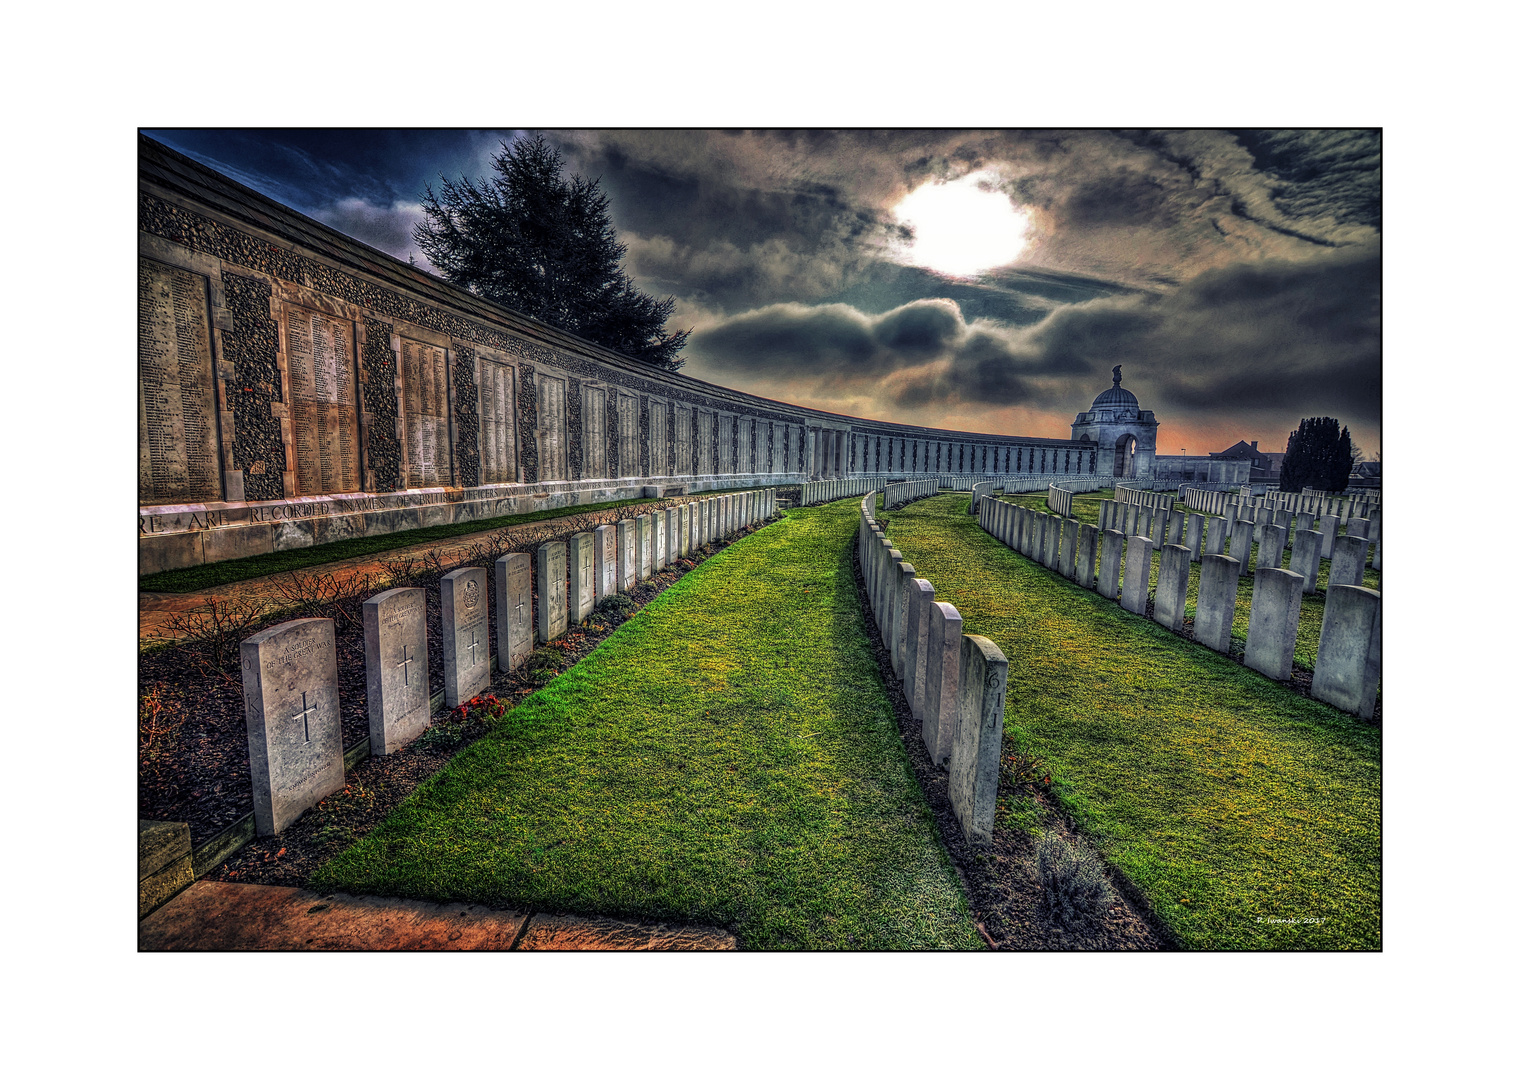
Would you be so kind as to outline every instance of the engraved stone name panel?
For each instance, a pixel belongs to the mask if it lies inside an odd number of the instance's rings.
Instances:
[[[438,346],[400,338],[400,344],[406,448],[406,487],[433,487],[449,484],[452,478],[449,420],[448,367],[446,350]]]
[[[507,483],[517,481],[515,370],[510,366],[483,359],[480,364],[481,458],[480,465],[482,483]]]
[[[332,619],[300,619],[280,624],[243,640],[240,647],[241,671],[257,834],[276,835],[308,808],[343,786],[344,771],[337,683],[334,625]]]
[[[218,501],[221,497],[216,428],[216,397],[207,306],[207,282],[203,276],[145,258],[139,258],[139,502],[144,504]]]
[[[366,686],[371,754],[380,756],[393,753],[424,732],[430,721],[425,591],[420,588],[400,588],[383,592],[366,600],[362,606],[366,667]]]
[[[352,323],[312,310],[286,304],[287,360],[291,392],[290,415],[296,462],[296,483],[300,495],[359,491],[360,482],[359,450],[353,352]]]

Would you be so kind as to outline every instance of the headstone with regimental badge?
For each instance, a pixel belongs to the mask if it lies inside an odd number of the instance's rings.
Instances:
[[[452,710],[474,697],[490,685],[490,649],[488,629],[486,571],[479,567],[466,567],[446,574],[440,579],[445,705]]]

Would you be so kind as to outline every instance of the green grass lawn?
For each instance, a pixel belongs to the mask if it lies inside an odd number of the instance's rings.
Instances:
[[[908,762],[868,640],[850,563],[859,498],[802,510],[740,541],[689,572],[576,666],[510,711],[497,727],[422,785],[374,831],[319,870],[315,888],[547,911],[608,915],[732,926],[746,949],[980,949],[962,891]]]
[[[167,571],[140,577],[139,590],[159,592],[189,592],[283,572],[298,570],[355,557],[377,554],[417,544],[450,539],[524,523],[659,501],[650,497],[593,504],[571,506],[365,537],[357,537],[330,543]]]
[[[1302,598],[1294,658],[1295,664],[1312,671],[1316,662],[1331,561],[1323,558],[1319,564],[1316,593]],[[1249,614],[1255,575],[1248,571],[1240,576],[1237,592],[1235,613],[1232,625],[1232,636],[1237,650],[1244,648],[1249,624]],[[1072,518],[1098,527],[1100,498],[1095,495],[1074,498]],[[1202,564],[1190,564],[1188,590],[1185,614],[1189,619],[1195,615]],[[1006,500],[1040,511],[1048,512],[1043,496],[1014,496]],[[1380,590],[1380,572],[1372,568],[1369,552],[1362,585],[1373,590]],[[1152,556],[1148,591],[1153,597],[1159,574],[1160,556]],[[1296,529],[1291,523],[1281,566],[1289,568]],[[1252,543],[1249,565],[1254,565],[1259,545]],[[1346,535],[1346,530],[1342,522],[1337,535]],[[1098,559],[1095,565],[1101,565],[1101,542]],[[1176,506],[1188,513],[1185,506],[1179,502]]]
[[[905,556],[963,616],[965,632],[989,636],[1010,658],[1004,750],[1020,742],[1054,767],[1056,795],[1108,860],[1142,890],[1166,925],[1187,947],[1207,949],[1377,949],[1381,943],[1380,731],[1328,706],[1306,699],[1023,558],[983,532],[965,511],[965,494],[938,496],[891,512],[888,535]]]

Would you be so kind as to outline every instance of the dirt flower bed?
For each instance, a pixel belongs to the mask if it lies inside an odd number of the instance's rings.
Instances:
[[[334,619],[342,735],[345,752],[369,737],[361,611],[363,600],[383,589],[358,583],[339,599],[248,621],[225,641],[172,644],[143,654],[139,663],[139,815],[141,819],[189,822],[192,845],[200,845],[253,811],[237,640],[285,619],[308,616]],[[257,839],[210,878],[276,884],[299,884],[319,864],[376,824],[418,784],[488,729],[488,708],[508,709],[585,656],[620,625],[685,573],[751,529],[679,559],[627,593],[630,608],[615,600],[550,644],[540,647],[517,672],[497,675],[477,706],[462,715],[458,709],[437,716],[431,729],[400,752],[384,758],[368,757],[346,772],[346,788],[315,807],[277,837]],[[436,580],[450,570],[479,564],[486,568],[493,597],[495,551],[450,566],[416,560],[409,566],[392,567],[390,587],[418,586],[426,588],[430,690],[442,690],[441,603]],[[495,605],[491,605],[489,641],[495,642]],[[308,592],[320,593],[320,586],[308,582]]]
[[[1144,899],[1130,884],[1110,872],[1107,876],[1113,888],[1111,903],[1097,918],[1066,924],[1046,901],[1038,866],[1037,838],[1025,829],[1009,826],[1006,810],[1011,799],[1022,796],[1034,800],[1041,827],[1078,847],[1082,841],[1076,830],[1046,794],[1050,781],[1037,762],[1005,762],[993,832],[989,842],[971,842],[965,838],[950,802],[947,770],[931,763],[921,735],[921,723],[914,718],[870,608],[857,550],[853,566],[869,637],[897,717],[899,729],[915,775],[928,800],[967,895],[977,928],[990,948],[997,950],[1102,951],[1170,949],[1176,947],[1148,912]],[[1010,791],[1011,781],[1019,781],[1020,793]]]

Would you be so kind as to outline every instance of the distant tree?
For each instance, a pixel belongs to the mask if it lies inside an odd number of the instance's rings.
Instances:
[[[1281,471],[1280,488],[1285,491],[1297,492],[1307,488],[1331,491],[1345,490],[1354,461],[1349,427],[1343,430],[1335,417],[1304,418],[1295,432],[1290,434]]]
[[[540,136],[504,145],[492,161],[494,177],[443,181],[438,193],[428,186],[421,204],[427,220],[414,228],[415,243],[448,281],[486,299],[635,359],[674,371],[685,362],[676,357],[690,332],[665,333],[664,326],[674,306],[674,298],[658,301],[637,289],[621,267],[627,246],[618,241],[609,213],[609,201],[596,182],[574,174],[566,181],[560,154]]]

